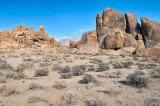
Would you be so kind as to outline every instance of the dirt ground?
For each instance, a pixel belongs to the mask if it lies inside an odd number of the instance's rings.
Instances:
[[[150,106],[153,104],[160,104],[160,78],[154,78],[153,74],[160,66],[160,57],[146,57],[124,56],[118,56],[102,54],[90,55],[84,54],[86,55],[63,53],[57,53],[51,49],[46,50],[24,49],[0,49],[0,71],[3,75],[0,75],[0,80],[6,79],[0,83],[0,106],[66,106],[64,105],[71,106]],[[147,77],[149,80],[147,87],[138,87],[127,84],[127,76],[133,74],[137,71],[143,73],[143,76]],[[74,66],[79,66],[81,65],[86,68],[85,70],[85,74],[78,76],[73,76],[70,78],[65,79],[61,77],[62,72],[60,71],[66,66],[70,67],[72,71]],[[86,84],[80,82],[86,74],[92,75],[96,80]],[[48,75],[35,77],[36,71],[42,69],[48,71]],[[100,72],[95,72],[99,66],[99,64],[104,64],[110,68]],[[122,67],[116,67],[115,68],[116,64],[125,63],[131,65],[124,67],[122,64]],[[54,86],[58,82],[63,86],[59,88]],[[36,85],[35,89],[28,87],[32,84]],[[89,67],[91,67],[96,70],[88,71]],[[15,76],[19,73],[23,73],[23,75]],[[117,71],[120,75],[116,76]],[[66,96],[69,91],[70,95]],[[109,73],[111,77],[108,77]],[[25,77],[22,76],[25,75]]]

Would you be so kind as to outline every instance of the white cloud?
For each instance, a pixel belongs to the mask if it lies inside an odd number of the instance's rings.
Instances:
[[[87,29],[82,29],[75,32],[70,33],[72,34],[75,34],[87,31],[91,29],[92,28],[85,28]]]

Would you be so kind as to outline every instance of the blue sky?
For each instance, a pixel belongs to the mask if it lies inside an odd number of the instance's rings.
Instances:
[[[14,27],[20,25],[25,25],[26,27],[30,27],[32,26],[34,30],[38,31],[40,25],[43,25],[45,29],[49,35],[50,36],[57,38],[64,37],[81,37],[82,33],[96,29],[96,16],[99,12],[102,13],[105,8],[111,8],[124,14],[127,12],[136,14],[135,15],[140,23],[140,17],[145,17],[151,20],[157,21],[160,22],[160,0],[0,0],[0,31],[9,30],[13,30]]]

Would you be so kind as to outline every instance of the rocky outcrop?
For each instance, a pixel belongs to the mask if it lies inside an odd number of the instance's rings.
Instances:
[[[147,18],[141,18],[142,28],[142,32],[145,39],[145,44],[146,48],[152,48],[157,45],[160,41],[160,23],[148,20]]]
[[[83,33],[82,38],[82,40],[84,44],[89,43],[98,43],[97,36],[97,32],[95,31],[88,31],[90,32]]]
[[[57,46],[55,47],[59,46],[58,47],[62,46],[62,45],[55,41],[54,38],[48,36],[48,35],[44,29],[44,27],[42,26],[40,26],[40,30],[38,32],[34,31],[32,27],[28,28],[27,29],[24,25],[20,25],[15,27],[13,32],[11,31],[5,31],[1,32],[0,41],[1,41],[0,46],[0,48],[6,48],[10,47],[14,48],[18,48],[35,47],[42,47],[40,48],[52,47],[50,48]]]
[[[82,40],[78,41],[76,44],[76,48],[78,48],[79,49],[81,45],[83,45],[84,44]]]
[[[76,48],[76,44],[77,42],[70,40],[70,46],[68,47],[72,48]]]
[[[103,20],[102,22],[102,17],[101,13],[99,13],[96,18],[96,30],[98,33],[99,29],[103,28],[102,27],[102,24]]]
[[[138,34],[142,34],[140,24],[139,24],[135,15],[131,13],[127,13],[125,14],[126,22],[126,33],[130,34],[134,36],[136,39],[136,37]]]
[[[103,13],[103,18],[102,16],[103,22],[102,26],[105,27],[116,29],[123,31],[125,31],[125,19],[122,13],[121,13],[109,8],[106,8]]]
[[[124,37],[122,33],[118,31],[108,28],[108,32],[107,30],[108,33],[107,33],[101,37],[99,39],[99,44],[102,49],[119,49],[123,47],[124,39]]]

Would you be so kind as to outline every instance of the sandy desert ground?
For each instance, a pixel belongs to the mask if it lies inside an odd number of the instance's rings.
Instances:
[[[48,50],[22,49],[1,49],[0,52],[0,106],[160,106],[160,57],[146,57],[124,56],[119,56],[100,54],[91,55],[87,54],[86,55],[65,53],[55,53],[52,49]]]

